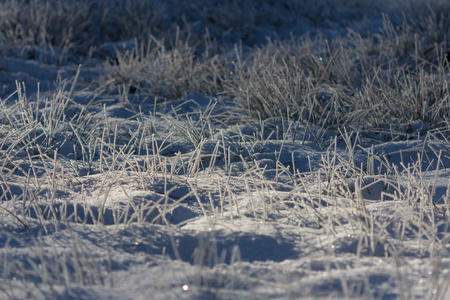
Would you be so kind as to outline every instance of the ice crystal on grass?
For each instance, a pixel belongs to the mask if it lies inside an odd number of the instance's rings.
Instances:
[[[449,294],[449,173],[450,161],[449,126],[449,7],[447,1],[344,1],[157,1],[122,0],[112,1],[10,1],[0,3],[0,277],[0,299],[118,298],[123,299],[262,299],[353,298],[376,299],[447,299]]]

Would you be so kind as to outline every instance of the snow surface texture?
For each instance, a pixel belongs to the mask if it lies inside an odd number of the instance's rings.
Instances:
[[[142,1],[111,1],[111,11],[117,8],[117,20],[133,20],[119,28],[106,22],[112,15],[96,15],[98,32],[81,26],[85,10],[67,17],[64,1],[36,1],[34,6],[17,8],[15,1],[5,1],[3,23],[0,52],[0,299],[426,299],[450,299],[450,233],[448,215],[450,207],[450,143],[448,139],[448,66],[442,58],[448,48],[435,40],[436,50],[427,63],[418,63],[419,46],[404,29],[402,16],[393,12],[396,4],[405,10],[421,1],[336,1],[318,1],[211,1],[180,5],[171,1],[149,1],[152,10]],[[355,67],[345,76],[336,76],[343,47],[354,50],[348,40],[332,50],[317,49],[345,35],[355,43],[370,43],[356,32],[380,34],[367,51],[346,61],[386,59],[370,65],[378,70],[371,83],[349,75],[364,73]],[[399,85],[374,80],[395,60],[400,65],[420,66],[423,80],[409,90],[405,86],[416,78],[398,75]],[[18,29],[22,12],[51,17],[52,5],[60,10],[56,16],[75,29],[72,33],[56,28],[54,19],[31,20],[30,31]],[[188,30],[200,45],[208,35],[217,45],[201,45],[217,54],[195,54],[196,49],[179,41]],[[426,88],[430,88],[415,112],[398,109],[397,95],[409,99]],[[276,56],[283,52],[298,55],[299,68],[284,74],[274,67],[287,62]],[[294,54],[295,46],[281,42],[291,34],[317,40],[303,43],[305,52]],[[450,7],[443,1],[432,1],[437,7],[446,8],[435,24],[449,33]],[[378,97],[385,99],[368,107],[344,104],[352,96],[359,102]],[[175,45],[163,46],[166,32],[177,35]],[[299,96],[303,104],[313,99],[308,109],[294,108]],[[95,12],[98,7],[90,1],[79,1]],[[31,35],[49,24],[46,35]],[[146,19],[138,13],[148,9],[153,19]],[[151,28],[152,39],[145,41],[146,28]],[[426,106],[426,97],[440,100]],[[413,67],[402,74],[416,74]],[[240,88],[245,81],[256,85]],[[434,94],[435,83],[443,88]],[[384,55],[366,54],[383,50]],[[90,50],[81,40],[92,43]],[[281,38],[272,43],[265,38]],[[405,107],[416,109],[408,101]]]

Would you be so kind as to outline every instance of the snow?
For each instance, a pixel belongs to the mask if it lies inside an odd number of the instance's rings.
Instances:
[[[134,299],[195,298],[202,299],[225,298],[237,299],[264,298],[304,298],[361,296],[388,299],[398,298],[400,293],[420,299],[429,292],[430,273],[443,271],[450,262],[448,256],[436,257],[427,239],[418,239],[415,224],[405,224],[405,217],[416,218],[413,207],[407,207],[393,196],[399,189],[393,179],[375,176],[356,180],[350,187],[360,186],[367,215],[352,215],[354,203],[338,198],[342,205],[327,203],[324,195],[320,196],[316,185],[308,193],[287,183],[289,179],[277,169],[276,156],[280,157],[278,167],[287,166],[292,170],[292,157],[300,173],[319,168],[320,157],[327,154],[308,142],[285,142],[275,139],[268,141],[254,159],[257,163],[233,161],[233,176],[219,170],[210,172],[206,168],[193,177],[188,169],[184,175],[170,175],[160,171],[151,177],[130,171],[114,171],[70,178],[67,187],[41,188],[25,219],[31,230],[25,232],[20,224],[6,213],[2,213],[2,239],[3,273],[11,277],[4,293],[13,298],[25,297],[27,292],[37,298],[68,299]],[[422,172],[424,185],[434,185],[436,201],[446,194],[450,170],[442,169],[436,177],[434,171]],[[409,157],[414,157],[413,141],[377,145],[394,162],[403,148]],[[6,200],[19,199],[26,188],[21,177],[2,185]],[[435,215],[437,234],[447,236],[448,228],[447,218]],[[354,226],[368,217],[367,223],[385,228],[365,232]],[[203,155],[212,154],[215,143],[203,146]],[[241,129],[241,133],[249,135],[252,129],[248,126]],[[20,272],[33,274],[33,267],[40,270],[33,278]],[[400,280],[408,290],[399,291]],[[182,147],[171,149],[172,152],[184,151]],[[322,196],[325,206],[318,202]]]
[[[77,150],[86,168],[74,165],[71,156],[77,144],[60,133],[53,142],[62,144],[58,153],[45,153],[46,161],[24,156],[17,162],[2,161],[0,227],[0,299],[331,299],[449,299],[450,254],[448,212],[450,161],[445,143],[433,136],[424,124],[414,123],[410,140],[375,142],[369,137],[359,137],[359,146],[350,150],[343,134],[318,128],[275,119],[226,125],[211,134],[207,130],[198,140],[187,118],[176,119],[169,111],[176,106],[178,115],[189,114],[193,123],[203,120],[198,115],[208,110],[218,114],[235,110],[229,100],[190,92],[180,99],[157,106],[161,113],[155,115],[153,103],[147,103],[138,95],[124,104],[117,93],[99,95],[90,108],[95,120],[107,119],[103,128],[93,130],[120,131],[117,142],[89,144],[97,153],[104,146],[105,158],[89,161],[89,155]],[[58,76],[70,83],[78,67],[72,64],[58,66],[23,58],[0,58],[1,100],[16,91],[16,81],[25,84],[29,103],[37,103],[38,82],[43,98],[53,90]],[[127,141],[122,137],[139,133],[143,123],[154,125],[155,133],[146,132],[139,152],[126,152]],[[76,105],[87,105],[93,98],[93,92],[81,89],[75,91],[75,101],[66,114],[77,114]],[[79,85],[93,81],[99,71],[92,65],[82,69]],[[114,47],[108,44],[103,50],[111,53]],[[300,31],[309,29],[299,20]],[[140,105],[141,114],[132,109]],[[9,146],[1,143],[2,151]],[[44,115],[46,106],[39,111]]]

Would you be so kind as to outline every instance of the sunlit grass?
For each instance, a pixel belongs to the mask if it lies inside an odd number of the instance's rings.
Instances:
[[[74,296],[80,287],[114,288],[134,259],[144,266],[166,262],[146,292],[179,286],[179,290],[233,299],[257,286],[275,298],[290,295],[294,298],[331,296],[379,299],[386,297],[444,299],[450,281],[445,270],[448,258],[450,193],[442,182],[447,180],[450,156],[449,131],[449,5],[444,1],[277,1],[198,1],[177,6],[177,1],[82,1],[4,1],[0,6],[0,54],[34,60],[51,65],[76,65],[74,75],[28,93],[25,84],[16,82],[15,92],[0,100],[0,211],[2,235],[0,239],[0,296],[9,299],[32,296],[38,299],[64,294]],[[315,30],[290,37],[280,30],[300,18]],[[278,34],[262,41],[255,38],[265,25]],[[369,19],[379,23],[378,30],[358,31]],[[79,62],[97,70],[95,78],[85,76]],[[402,6],[404,14],[380,12]],[[295,273],[284,264],[295,265]],[[265,269],[283,274],[277,277]],[[367,19],[356,17],[362,11]]]

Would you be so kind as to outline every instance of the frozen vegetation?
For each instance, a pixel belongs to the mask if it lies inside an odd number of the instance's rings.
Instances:
[[[4,0],[0,2],[0,299],[437,299],[450,299],[450,190],[450,3],[446,0],[280,0],[116,1]]]

